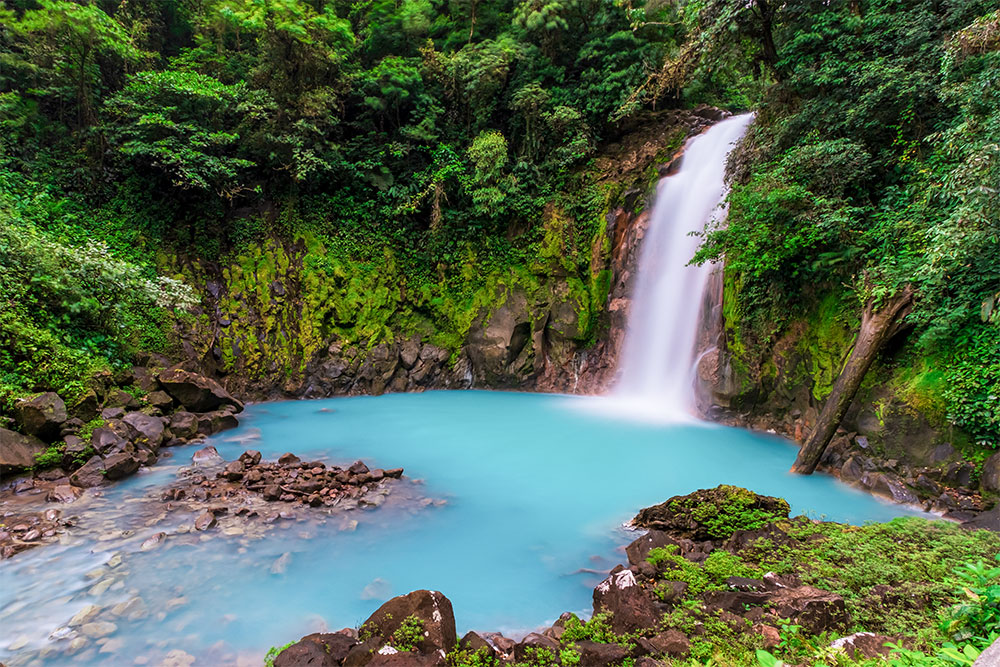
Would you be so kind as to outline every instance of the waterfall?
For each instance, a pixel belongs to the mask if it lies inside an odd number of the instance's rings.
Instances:
[[[695,348],[705,288],[713,269],[710,265],[688,266],[700,243],[700,238],[691,233],[701,231],[711,219],[724,214],[723,203],[726,193],[724,177],[727,157],[734,144],[742,137],[753,116],[748,114],[723,120],[687,143],[679,171],[660,181],[639,258],[635,287],[619,369],[619,379],[612,393],[635,409],[663,418],[682,419],[691,417],[695,404],[693,387]]]

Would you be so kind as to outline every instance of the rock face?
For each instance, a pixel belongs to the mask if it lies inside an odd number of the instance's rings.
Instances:
[[[216,381],[199,374],[177,367],[172,367],[160,373],[159,382],[170,395],[181,405],[193,412],[207,412],[217,410],[225,406],[231,406],[238,412],[243,410],[243,404],[232,396]]]
[[[639,585],[631,570],[622,570],[611,575],[596,587],[593,594],[593,608],[595,614],[605,611],[612,614],[611,624],[614,631],[620,635],[639,629],[655,626],[660,616],[659,610]]]
[[[457,637],[454,614],[450,600],[438,591],[419,590],[389,600],[371,615],[361,626],[361,632],[388,643],[407,618],[414,617],[422,623],[423,630],[422,637],[416,644],[417,652],[428,654],[440,652],[441,658],[457,644]]]
[[[35,456],[42,453],[47,449],[45,443],[35,437],[0,428],[0,475],[5,475],[17,472],[34,466],[36,462]]]
[[[24,432],[49,442],[53,441],[59,437],[61,426],[68,418],[66,406],[62,399],[55,392],[47,392],[28,400],[19,402],[16,407],[18,418]]]

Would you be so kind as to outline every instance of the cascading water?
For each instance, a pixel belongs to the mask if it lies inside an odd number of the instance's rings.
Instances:
[[[722,121],[688,143],[679,172],[663,179],[660,183],[639,260],[636,288],[632,303],[617,384],[613,393],[624,400],[630,409],[669,419],[690,418],[694,404],[693,381],[693,362],[703,294],[712,271],[711,265],[688,266],[701,240],[691,232],[700,232],[713,216],[723,214],[722,204],[726,193],[725,176],[726,159],[735,142],[741,138],[753,117],[749,113]]]

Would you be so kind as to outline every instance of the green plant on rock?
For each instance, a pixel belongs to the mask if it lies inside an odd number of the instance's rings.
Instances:
[[[709,590],[724,590],[726,579],[733,576],[744,577],[759,577],[764,574],[761,569],[743,562],[739,556],[720,549],[712,552],[701,565],[679,555],[676,544],[651,549],[646,560],[657,568],[660,578],[667,581],[680,581],[688,584],[686,596],[693,596]],[[662,598],[668,590],[660,586],[656,591]]]
[[[267,652],[264,659],[264,667],[274,667],[274,662],[280,653],[296,643],[295,641],[290,641],[284,645],[277,647],[271,647]]]
[[[391,638],[391,642],[394,647],[405,652],[414,651],[423,637],[424,627],[424,621],[414,615],[410,615],[403,619],[399,627],[396,629]]]
[[[35,454],[35,460],[34,469],[43,469],[57,466],[61,463],[65,450],[65,443],[58,442],[51,445],[43,451]]]

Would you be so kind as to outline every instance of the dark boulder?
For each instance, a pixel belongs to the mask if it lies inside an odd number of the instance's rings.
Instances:
[[[140,389],[147,394],[159,390],[159,385],[153,372],[148,368],[141,366],[134,366],[131,372],[131,377],[127,378],[132,384]]]
[[[164,435],[164,423],[162,419],[144,414],[140,412],[130,412],[122,420],[128,428],[129,439],[138,445],[142,445],[155,452],[158,451]]]
[[[238,420],[229,407],[224,409],[198,415],[198,433],[205,435],[211,435],[226,430],[234,428],[238,426]]]
[[[90,444],[96,452],[102,455],[108,454],[117,451],[122,451],[125,447],[127,441],[121,436],[109,427],[97,427],[92,434]]]
[[[473,653],[484,652],[489,656],[493,657],[497,657],[497,651],[485,637],[474,631],[470,631],[460,639],[458,646],[460,650],[468,651]]]
[[[661,548],[672,545],[679,546],[678,541],[665,532],[657,530],[652,530],[635,540],[626,547],[626,553],[629,563],[633,565],[639,565],[646,562],[650,551],[655,548]]]
[[[169,394],[180,404],[192,412],[209,412],[225,406],[232,406],[237,413],[243,410],[243,404],[232,396],[216,381],[199,374],[176,366],[162,371],[159,378],[160,383]]]
[[[166,392],[161,390],[157,390],[150,393],[146,398],[147,402],[153,407],[158,409],[163,412],[168,412],[172,407],[174,402],[172,397]]]
[[[295,455],[289,452],[287,452],[278,457],[277,463],[282,466],[291,466],[298,465],[301,461],[301,459]]]
[[[629,656],[629,652],[619,644],[598,643],[591,641],[578,641],[573,645],[580,656],[580,665],[585,665],[589,667],[611,667],[619,665]]]
[[[175,438],[185,439],[194,437],[198,432],[198,419],[196,415],[190,412],[184,411],[177,411],[170,418],[169,427],[171,432]]]
[[[595,614],[605,611],[612,614],[611,625],[615,634],[625,634],[636,630],[654,627],[659,620],[660,613],[653,601],[643,592],[631,570],[620,570],[607,578],[593,590],[593,609]]]
[[[1000,451],[990,456],[984,463],[981,472],[980,485],[981,490],[985,493],[991,493],[995,494],[1000,493]]]
[[[140,465],[139,461],[134,455],[124,452],[119,452],[104,458],[105,477],[112,481],[125,478],[133,474],[139,469]]]
[[[296,643],[283,650],[274,660],[274,667],[334,667],[340,664],[358,642],[345,634],[338,633],[315,633],[304,637]]]
[[[657,654],[669,656],[675,658],[686,658],[690,651],[690,643],[687,637],[679,631],[674,629],[670,629],[662,633],[655,635],[648,640],[651,647]]]
[[[405,595],[392,598],[376,610],[361,626],[361,632],[388,642],[405,620],[412,616],[419,620],[423,626],[423,636],[416,646],[418,652],[427,654],[442,651],[446,653],[453,649],[457,641],[454,615],[451,602],[441,593],[436,591],[418,590]]]
[[[790,508],[784,499],[760,495],[744,488],[727,485],[721,485],[712,489],[703,489],[684,496],[675,496],[663,503],[643,509],[633,520],[634,525],[669,532],[671,536],[699,540],[717,540],[729,538],[736,529],[754,529],[762,527],[771,521],[788,517]]]
[[[46,452],[47,447],[44,442],[35,437],[0,428],[0,475],[5,475],[28,469],[36,464],[36,455]]]
[[[839,595],[809,586],[801,586],[794,588],[782,588],[770,594],[768,602],[773,613],[780,619],[792,619],[793,623],[802,626],[804,630],[812,634],[818,634],[822,632],[842,629],[850,625],[850,618],[843,598]]]
[[[98,456],[94,456],[81,467],[72,473],[69,478],[72,485],[83,488],[89,488],[103,485],[106,482],[104,473],[105,471],[103,460]]]
[[[105,398],[104,409],[115,408],[126,410],[139,410],[140,404],[136,398],[131,394],[121,389],[112,389]]]
[[[539,633],[530,633],[519,642],[514,648],[513,653],[516,662],[528,662],[536,655],[541,652],[547,651],[551,654],[552,658],[558,659],[560,651],[560,644],[551,638]]]
[[[983,529],[995,532],[1000,532],[1000,503],[992,509],[974,516],[962,522],[961,527],[973,530]]]
[[[99,411],[99,403],[97,395],[92,389],[89,389],[75,399],[68,408],[68,413],[84,422],[89,422],[97,416]]]
[[[238,460],[248,467],[254,466],[260,463],[262,456],[260,451],[254,450],[247,450],[240,455]]]
[[[59,437],[61,426],[68,418],[66,406],[62,399],[54,392],[47,392],[27,400],[19,401],[15,406],[18,419],[24,433],[35,436],[50,443]]]

